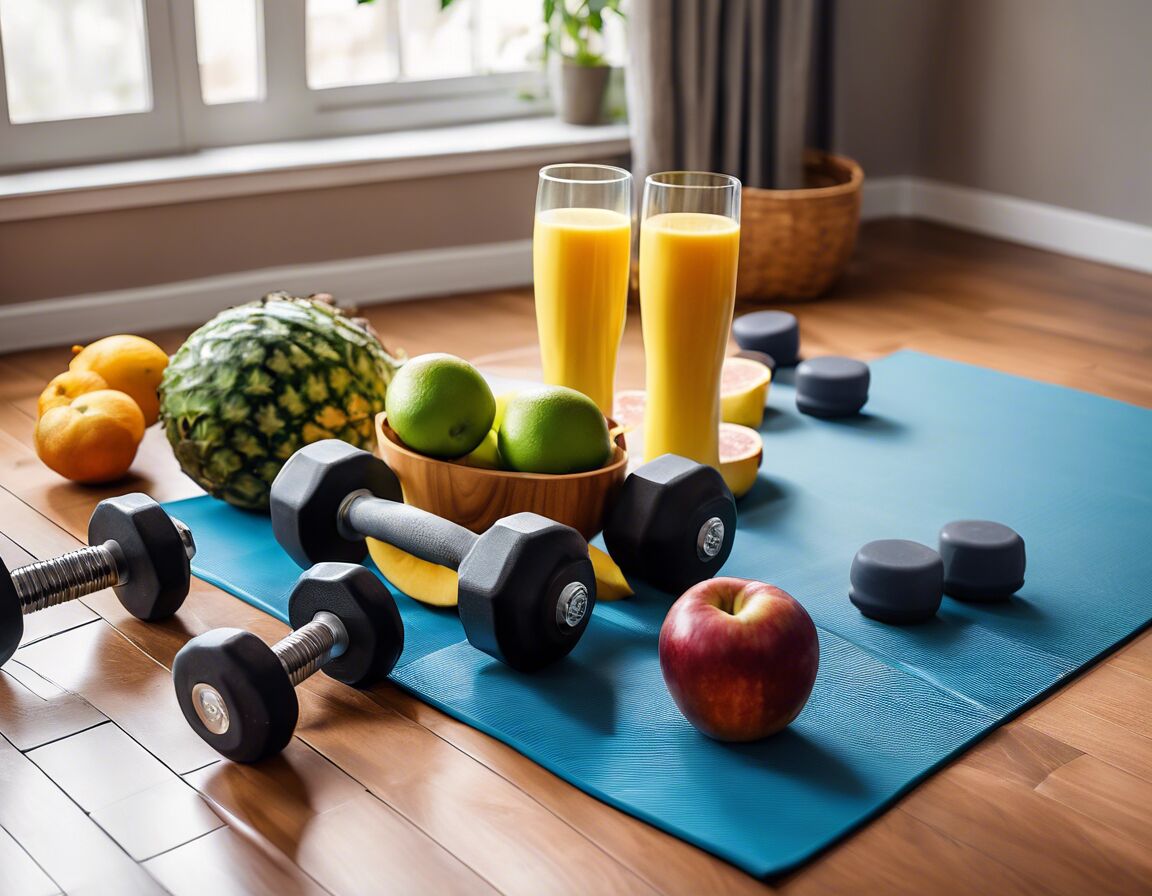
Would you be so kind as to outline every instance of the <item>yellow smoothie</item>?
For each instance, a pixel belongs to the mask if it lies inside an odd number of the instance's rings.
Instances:
[[[631,220],[623,213],[597,208],[556,208],[536,214],[533,245],[534,287],[538,332],[546,383],[571,387],[592,398],[606,415],[611,412],[616,361],[625,321],[631,250]]]
[[[640,245],[640,294],[646,363],[647,408],[645,420],[645,457],[646,461],[670,452],[713,466],[718,466],[718,433],[720,421],[720,376],[733,314],[739,246],[740,225],[721,215],[690,212],[673,212],[651,216],[642,222]]]

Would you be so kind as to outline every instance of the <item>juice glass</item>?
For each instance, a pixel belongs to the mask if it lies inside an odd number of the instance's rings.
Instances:
[[[550,165],[540,170],[533,241],[533,266],[536,313],[545,382],[571,387],[590,397],[607,416],[612,410],[615,367],[625,320],[631,256],[631,209],[632,179],[629,172],[612,166],[587,164]]]
[[[672,452],[715,467],[719,464],[718,442],[721,370],[732,320],[739,250],[741,183],[728,175],[698,172],[666,172],[649,176],[645,183],[640,242],[640,295],[646,366],[647,407],[645,421],[645,460]]]

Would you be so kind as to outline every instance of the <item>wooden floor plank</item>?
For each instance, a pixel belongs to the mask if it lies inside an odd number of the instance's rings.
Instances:
[[[27,751],[80,732],[107,721],[105,716],[81,698],[46,682],[43,678],[15,661],[10,661],[0,672],[0,733],[20,750]]]
[[[134,860],[143,861],[192,841],[222,826],[224,822],[211,808],[202,796],[175,775],[155,785],[132,793],[119,801],[104,805],[92,812],[91,816]]]
[[[165,766],[114,724],[110,722],[28,752],[28,757],[34,762],[85,811],[90,813],[140,792],[178,778]]]
[[[65,632],[17,651],[17,660],[62,687],[78,694],[111,719],[133,739],[179,775],[217,760],[218,755],[191,731],[180,713],[167,671],[131,644],[104,621]]]
[[[50,896],[60,893],[60,889],[5,830],[0,827],[0,892],[9,896]]]
[[[1124,726],[1094,714],[1083,706],[1074,705],[1059,694],[1026,713],[1019,723],[1044,733],[1085,753],[1115,766],[1148,782],[1152,782],[1152,738],[1135,732]]]
[[[975,768],[957,765],[946,775],[933,776],[900,804],[902,809],[931,827],[991,857],[1038,884],[1057,893],[1134,894],[1152,888],[1152,855],[1146,848],[1114,836],[1086,816],[1046,798],[1028,788]]]
[[[151,894],[164,892],[154,879],[110,838],[29,759],[20,753],[4,739],[0,740],[0,824],[46,874],[64,891],[70,894],[102,893]]]
[[[1084,755],[1056,770],[1036,786],[1037,792],[1081,813],[1142,847],[1152,846],[1152,814],[1148,811],[1152,803],[1152,783],[1127,773],[1092,756]]]
[[[225,825],[206,835],[149,860],[142,866],[174,896],[250,896],[254,894],[275,894],[279,896],[319,896],[327,892],[290,861],[268,853],[232,828]]]

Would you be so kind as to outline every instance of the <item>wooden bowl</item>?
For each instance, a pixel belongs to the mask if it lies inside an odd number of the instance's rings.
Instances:
[[[625,477],[628,457],[623,433],[616,434],[613,457],[606,466],[584,473],[553,475],[483,469],[421,455],[404,446],[381,412],[375,420],[381,456],[401,481],[405,502],[455,522],[477,533],[487,530],[499,519],[514,513],[530,511],[573,527],[587,539],[600,531]]]

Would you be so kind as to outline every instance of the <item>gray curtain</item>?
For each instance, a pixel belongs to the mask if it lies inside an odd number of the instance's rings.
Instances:
[[[818,0],[630,0],[629,15],[628,101],[633,143],[633,170],[638,182],[654,171],[684,169],[714,171],[735,175],[747,186],[789,189],[803,186],[802,156],[807,132],[814,24]]]

